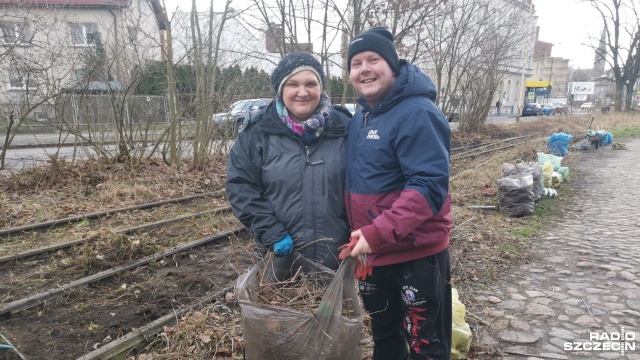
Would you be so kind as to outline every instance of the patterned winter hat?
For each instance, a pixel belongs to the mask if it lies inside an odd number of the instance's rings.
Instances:
[[[326,86],[324,72],[320,63],[310,53],[302,52],[293,52],[282,58],[271,76],[272,85],[277,95],[281,95],[283,86],[290,77],[303,70],[310,70],[315,74],[321,84],[323,90]]]

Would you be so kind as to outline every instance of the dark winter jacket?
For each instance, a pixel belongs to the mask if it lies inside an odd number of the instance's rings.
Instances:
[[[368,260],[375,266],[394,264],[413,260],[441,252],[449,246],[449,235],[452,224],[449,193],[450,129],[447,121],[435,104],[436,90],[431,80],[413,65],[401,60],[399,73],[390,92],[377,107],[370,108],[362,98],[357,101],[362,105],[350,123],[347,148],[345,204],[352,228],[361,230],[373,251]]]
[[[332,269],[338,268],[337,248],[348,241],[350,235],[344,205],[344,154],[348,124],[351,114],[342,106],[333,106],[322,134],[314,144],[307,146],[278,117],[274,100],[262,115],[250,120],[233,144],[228,162],[226,192],[234,213],[239,220],[252,231],[259,243],[267,249],[289,233],[294,241],[294,247],[305,257],[320,262]]]

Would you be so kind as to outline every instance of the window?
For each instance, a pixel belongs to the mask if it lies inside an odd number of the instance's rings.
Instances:
[[[76,69],[75,71],[74,69],[74,74],[75,80],[79,81],[84,79],[85,75],[85,69]]]
[[[48,121],[48,114],[45,112],[35,112],[35,117],[37,121],[44,122]]]
[[[98,43],[100,36],[97,30],[97,25],[94,23],[87,23],[83,24],[70,24],[71,44],[75,46],[94,46]]]
[[[24,23],[6,22],[2,22],[0,25],[0,43],[7,45],[29,44],[29,28],[28,24]]]
[[[131,27],[127,27],[128,43],[132,46],[136,44],[137,38],[137,28],[135,27],[129,26]]]
[[[35,87],[34,79],[30,75],[30,74],[24,71],[16,69],[12,69],[8,71],[7,78],[8,78],[7,89],[10,90],[26,90]]]

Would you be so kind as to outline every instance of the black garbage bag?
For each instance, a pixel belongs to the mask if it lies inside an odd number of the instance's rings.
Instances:
[[[512,217],[521,217],[534,215],[535,197],[533,191],[533,175],[511,175],[497,179],[500,201],[500,210],[506,215]]]
[[[515,165],[508,163],[502,163],[502,173],[501,177],[509,176],[514,175],[532,175],[533,179],[533,188],[534,200],[537,201],[543,196],[543,190],[542,167],[539,162],[530,162],[526,163],[519,163]]]

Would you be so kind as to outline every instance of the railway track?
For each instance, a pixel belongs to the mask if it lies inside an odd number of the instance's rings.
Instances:
[[[534,135],[526,135],[524,136],[514,137],[508,138],[493,142],[476,144],[454,148],[450,149],[452,153],[451,157],[451,161],[459,160],[467,158],[471,158],[510,148],[529,141]]]
[[[26,231],[40,229],[50,229],[56,226],[73,223],[81,221],[106,217],[112,215],[139,210],[150,209],[156,208],[168,204],[177,204],[191,201],[198,199],[214,196],[220,196],[225,194],[223,189],[218,191],[192,195],[173,199],[169,199],[125,207],[123,208],[105,210],[58,219],[8,228],[0,229],[0,237],[6,237]]]
[[[51,358],[99,358],[84,355],[126,334],[181,309],[195,306],[227,286],[252,263],[251,242],[243,227],[237,227],[158,253],[66,283],[61,284],[0,306],[0,330],[11,335],[13,344],[28,358],[40,358],[43,345]]]
[[[252,261],[252,241],[225,205],[212,210],[212,197],[221,194],[217,192],[82,215],[2,230],[0,243],[0,270],[4,274],[0,289],[0,334],[6,334],[16,348],[28,359],[51,358],[69,358],[81,356],[136,328],[144,328],[146,324],[182,308],[186,309],[205,302],[235,279]],[[69,241],[69,234],[92,233]],[[53,338],[59,340],[49,342],[43,347],[43,339]],[[84,224],[85,231],[78,231],[78,223]],[[97,234],[85,229],[104,229]],[[4,359],[6,351],[0,350],[0,359]],[[30,249],[22,251],[10,251],[26,247]],[[126,306],[118,302],[124,298]],[[66,350],[58,346],[65,343]]]
[[[233,221],[228,207],[222,206],[212,210],[209,202],[209,210],[193,211],[177,216],[146,215],[140,217],[148,221],[129,224],[118,215],[141,211],[143,207],[112,210],[0,230],[0,250],[10,245],[45,238],[48,232],[75,231],[78,224],[93,223],[80,237],[67,237],[65,241],[35,241],[40,245],[24,251],[0,251],[0,270],[9,275],[0,287],[0,334],[8,335],[13,343],[27,359],[37,359],[46,354],[46,358],[108,359],[120,358],[161,330],[189,311],[211,302],[231,290],[230,284],[253,262],[252,242],[243,228]],[[452,149],[452,161],[470,168],[491,160],[497,152],[533,141],[530,135]],[[106,233],[89,233],[104,228],[114,228]],[[218,231],[211,234],[211,224],[215,224]],[[190,204],[195,198],[183,201]]]
[[[89,242],[107,234],[127,234],[143,231],[193,217],[204,216],[210,212],[229,210],[220,204],[226,205],[226,200],[220,198],[222,191],[213,192],[148,203],[116,209],[112,209],[38,223],[22,225],[11,228],[0,229],[0,265],[4,262],[84,243]],[[211,209],[219,205],[217,210]]]
[[[526,146],[542,140],[542,138],[536,138],[535,135],[527,135],[525,136],[513,137],[493,142],[477,144],[452,149],[451,162],[451,172],[450,181],[453,181],[463,174],[476,169],[489,162],[504,155],[507,150],[511,150],[520,146]]]

